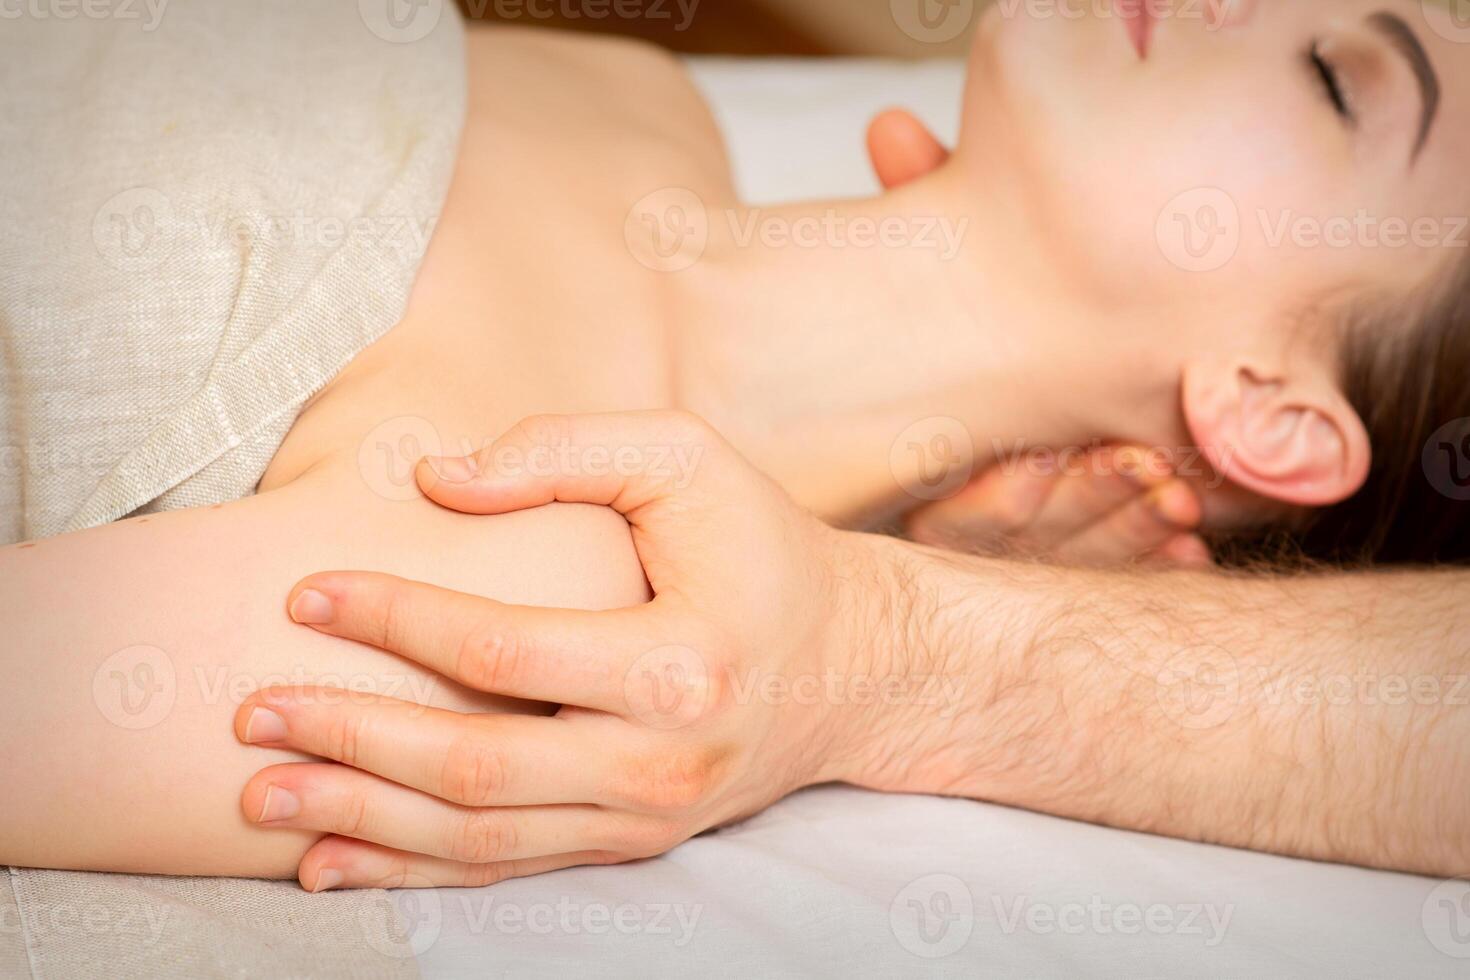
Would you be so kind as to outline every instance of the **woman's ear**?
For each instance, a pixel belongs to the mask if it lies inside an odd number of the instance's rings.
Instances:
[[[929,129],[910,112],[900,109],[890,109],[881,113],[870,123],[867,135],[868,152],[876,174],[885,189],[897,187],[930,173],[948,159],[949,153]]]
[[[1350,498],[1363,486],[1369,469],[1371,450],[1368,433],[1355,411],[1328,377],[1290,377],[1232,361],[1202,360],[1186,366],[1183,379],[1183,406],[1190,432],[1218,472],[1235,483],[1261,496],[1299,506],[1329,506]]]

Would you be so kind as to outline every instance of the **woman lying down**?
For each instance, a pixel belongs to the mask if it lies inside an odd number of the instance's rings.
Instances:
[[[1465,512],[1419,479],[1422,448],[1443,422],[1470,415],[1470,257],[1426,234],[1391,249],[1363,239],[1329,247],[1278,226],[1363,213],[1448,228],[1470,205],[1461,163],[1469,147],[1470,59],[1425,25],[1418,0],[1265,0],[1223,24],[1192,19],[1030,18],[991,8],[973,45],[959,146],[948,156],[910,116],[889,114],[871,132],[871,150],[891,189],[872,200],[808,202],[757,212],[740,204],[712,117],[676,60],[644,46],[515,30],[467,31],[468,107],[454,177],[403,316],[311,398],[272,454],[252,497],[156,513],[0,549],[7,710],[0,717],[8,786],[0,805],[0,861],[50,868],[301,878],[308,887],[377,885],[410,868],[442,884],[476,880],[475,824],[463,804],[438,798],[435,772],[399,772],[395,780],[289,751],[255,689],[262,684],[343,685],[454,711],[479,713],[496,734],[544,744],[546,772],[564,771],[555,707],[480,694],[407,660],[300,625],[321,621],[315,593],[288,593],[301,577],[331,568],[373,570],[521,605],[597,610],[639,605],[651,596],[627,523],[610,508],[563,503],[491,517],[454,513],[386,480],[377,459],[410,457],[429,432],[445,454],[483,446],[527,415],[676,407],[702,416],[804,507],[832,524],[856,526],[916,504],[923,456],[902,451],[921,420],[951,419],[973,438],[977,474],[1005,447],[1113,442],[1205,447],[1211,471],[1197,482],[1203,530],[1219,536],[1289,535],[1310,556],[1335,561],[1447,562],[1465,557]],[[517,824],[517,873],[649,855],[676,844],[611,785],[595,807],[558,798],[551,775],[507,800],[537,817]],[[828,239],[803,248],[748,227],[795,226],[804,219],[964,225],[953,255],[922,247],[846,248]],[[772,761],[764,805],[801,786],[833,777],[873,788],[944,792],[837,765],[814,740],[804,759]],[[1180,252],[1167,236],[1179,195],[1205,188],[1238,209],[1240,236],[1225,259],[1208,256],[1206,213],[1180,210],[1194,243]],[[702,209],[707,217],[695,255],[669,235]],[[605,758],[570,766],[589,773],[633,751],[610,726]],[[1196,552],[1186,536],[1152,542],[1179,558]]]

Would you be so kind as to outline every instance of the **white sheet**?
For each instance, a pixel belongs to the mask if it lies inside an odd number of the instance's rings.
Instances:
[[[840,788],[820,788],[797,795],[740,826],[696,839],[663,857],[631,867],[575,869],[485,889],[393,894],[409,921],[421,971],[429,978],[541,975],[772,977],[796,976],[1269,977],[1466,976],[1470,958],[1470,886],[1279,858],[1113,831],[966,801],[884,796]],[[875,188],[863,155],[864,124],[874,110],[907,103],[949,140],[955,130],[961,74],[957,65],[700,61],[694,66],[726,129],[743,194],[752,202],[867,193]]]
[[[742,825],[697,838],[663,857],[633,866],[573,869],[487,888],[391,893],[415,929],[410,940],[425,978],[501,976],[880,977],[1446,977],[1466,975],[1467,963],[1438,952],[1424,931],[1426,911],[1437,938],[1451,937],[1439,898],[1432,880],[1291,860],[1115,831],[968,801],[879,795],[828,786],[796,795]]]

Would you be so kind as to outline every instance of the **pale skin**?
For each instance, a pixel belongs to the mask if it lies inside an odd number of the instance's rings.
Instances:
[[[1240,443],[1224,392],[1241,378],[1267,379],[1276,398],[1249,401],[1267,419],[1328,434],[1299,458],[1257,445],[1230,493],[1205,494],[1203,519],[1218,527],[1350,492],[1362,455],[1325,369],[1329,355],[1302,347],[1282,324],[1371,270],[1382,289],[1412,288],[1438,255],[1250,249],[1217,279],[1190,278],[1136,238],[1179,184],[1220,183],[1221,148],[1205,140],[1172,148],[1176,179],[1112,184],[1110,197],[1090,201],[1091,234],[1049,205],[1075,180],[1056,171],[1098,134],[1057,129],[1075,120],[1061,78],[1044,84],[1017,67],[1074,61],[1083,42],[1097,76],[1152,104],[1156,112],[1194,110],[1178,76],[1207,40],[1177,33],[1177,55],[1139,66],[1116,23],[990,25],[977,46],[965,132],[955,154],[876,199],[764,211],[765,220],[834,212],[867,217],[970,216],[970,231],[953,261],[920,249],[841,250],[735,246],[723,207],[744,219],[713,124],[675,61],[643,47],[508,31],[470,36],[470,111],[456,177],[403,322],[354,361],[300,416],[253,497],[216,510],[175,512],[0,551],[0,617],[7,625],[3,670],[25,698],[0,721],[0,739],[26,762],[0,807],[0,860],[23,864],[140,871],[290,876],[326,827],[264,831],[250,775],[276,757],[239,744],[229,726],[239,700],[216,685],[218,670],[258,686],[275,676],[350,677],[387,694],[404,676],[427,685],[435,671],[288,623],[279,605],[285,586],[318,568],[364,568],[527,606],[621,610],[650,596],[626,522],[610,509],[579,504],[483,518],[454,514],[421,500],[386,500],[358,452],[390,418],[423,420],[444,452],[480,447],[528,414],[674,407],[700,412],[805,508],[832,524],[856,525],[915,507],[890,452],[898,435],[920,418],[953,417],[974,434],[978,470],[1001,444],[1089,445],[1096,438],[1168,445]],[[1270,157],[1293,166],[1263,175],[1233,158],[1242,207],[1279,203],[1349,213],[1358,198],[1321,174],[1363,160],[1375,199],[1396,213],[1420,213],[1457,192],[1465,66],[1452,46],[1425,35],[1446,86],[1439,127],[1407,173],[1412,141],[1395,121],[1418,110],[1407,71],[1354,25],[1341,28],[1379,72],[1362,85],[1382,114],[1381,133],[1360,149],[1286,48],[1308,37],[1324,5],[1284,5],[1219,37],[1221,55],[1196,85],[1244,74],[1295,94],[1224,107],[1266,115]],[[641,267],[630,254],[624,222],[635,200],[670,185],[693,189],[714,217],[706,258],[674,276]],[[142,644],[165,651],[178,679],[175,706],[157,726],[121,730],[97,704],[93,676],[111,653]],[[443,709],[493,709],[496,704],[439,678],[418,698]],[[1022,126],[1015,115],[1040,98],[1054,110]],[[555,853],[625,854],[618,840]],[[1298,197],[1301,183],[1342,191],[1334,199]],[[1251,308],[1220,313],[1247,282]],[[323,766],[323,781],[365,778],[341,767]],[[1148,256],[1135,268],[1106,268],[1118,255]],[[1264,470],[1289,474],[1289,485],[1261,485]],[[324,885],[310,859],[301,872],[311,888]],[[1179,394],[1183,390],[1207,394],[1192,413]],[[1267,257],[1274,272],[1263,282],[1251,272]]]

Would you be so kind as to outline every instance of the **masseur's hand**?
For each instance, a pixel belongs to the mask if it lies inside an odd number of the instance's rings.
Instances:
[[[385,698],[333,697],[328,690],[277,688],[256,692],[238,710],[236,732],[247,743],[298,750],[336,762],[277,765],[257,773],[242,793],[245,816],[263,825],[328,832],[303,858],[298,875],[305,888],[478,884],[580,864],[616,862],[659,854],[703,830],[752,814],[802,786],[839,779],[876,727],[874,699],[822,697],[824,677],[874,677],[861,643],[873,631],[861,595],[882,590],[862,536],[833,530],[802,510],[704,424],[684,414],[644,414],[529,418],[471,460],[423,461],[416,474],[424,491],[441,505],[489,515],[561,501],[606,504],[625,515],[656,598],[644,606],[606,613],[524,608],[377,574],[338,572],[313,575],[296,584],[289,599],[293,618],[325,633],[362,641],[403,655],[477,690],[563,705],[553,717],[458,714]],[[616,464],[634,447],[675,447],[700,454],[690,486]]]
[[[1203,514],[1199,497],[1190,483],[1173,475],[1164,456],[1138,447],[1101,447],[1052,460],[1047,468],[1025,460],[1005,461],[989,469],[952,498],[927,505],[909,515],[905,526],[909,536],[920,543],[955,550],[1044,559],[1064,564],[1097,567],[1134,563],[1195,567],[1211,564],[1210,550],[1196,532]]]

